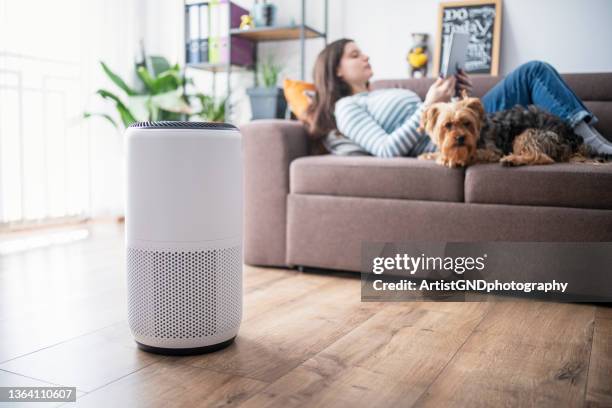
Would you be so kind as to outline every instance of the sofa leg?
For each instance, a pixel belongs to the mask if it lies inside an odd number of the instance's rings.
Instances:
[[[303,273],[304,271],[304,267],[300,265],[297,265],[296,268],[298,271]]]

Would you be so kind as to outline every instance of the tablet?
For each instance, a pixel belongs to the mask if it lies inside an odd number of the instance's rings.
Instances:
[[[450,46],[446,47],[442,61],[441,69],[440,71],[444,77],[452,76],[456,74],[458,69],[463,69],[467,59],[467,53],[470,36],[466,33],[455,31],[451,33],[449,41]]]

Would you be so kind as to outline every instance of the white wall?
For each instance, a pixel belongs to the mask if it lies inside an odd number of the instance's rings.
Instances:
[[[534,59],[540,59],[551,63],[561,72],[583,72],[612,71],[612,47],[609,42],[612,37],[612,0],[502,0],[502,25],[500,73],[505,75],[521,63]],[[430,34],[430,49],[434,46],[437,27],[437,15],[439,0],[376,0],[374,8],[371,0],[348,0],[346,4],[344,22],[344,35],[355,39],[363,50],[370,55],[375,75],[373,79],[405,77],[409,71],[405,57],[411,45],[410,32],[425,32]],[[430,56],[433,61],[433,49]]]
[[[612,71],[612,0],[540,0],[536,1],[522,0],[507,1],[504,7],[502,45],[502,67],[505,74],[521,63],[534,59],[543,59],[555,66],[561,72],[599,72]]]

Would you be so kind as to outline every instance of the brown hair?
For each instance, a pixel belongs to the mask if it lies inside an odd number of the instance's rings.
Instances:
[[[341,78],[337,76],[337,70],[341,60],[346,43],[355,42],[351,39],[344,38],[335,41],[327,45],[318,55],[314,67],[313,74],[315,89],[315,94],[313,99],[306,111],[303,120],[306,124],[311,138],[317,143],[331,131],[337,129],[334,113],[335,104],[341,98],[352,94],[352,90],[349,84]]]

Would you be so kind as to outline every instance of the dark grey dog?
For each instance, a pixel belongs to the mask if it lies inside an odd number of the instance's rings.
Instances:
[[[555,162],[580,161],[587,161],[581,159],[591,159],[595,161],[606,161],[611,159],[610,155],[598,155],[585,145],[581,136],[574,133],[570,125],[564,120],[534,105],[525,106],[517,105],[512,108],[498,112],[485,114],[477,147],[493,151],[501,156],[506,156],[518,151],[534,151],[547,156]],[[511,160],[501,160],[502,165],[517,165],[530,163],[522,163]]]

